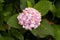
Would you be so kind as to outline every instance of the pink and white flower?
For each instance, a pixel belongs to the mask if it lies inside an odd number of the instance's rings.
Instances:
[[[32,30],[32,28],[36,29],[40,24],[41,20],[41,13],[36,10],[37,9],[31,8],[25,8],[21,14],[20,12],[17,18],[19,22],[19,24],[23,26],[23,28],[25,28],[27,30]]]

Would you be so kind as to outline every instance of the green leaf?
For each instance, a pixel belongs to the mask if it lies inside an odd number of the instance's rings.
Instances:
[[[27,6],[29,7],[33,7],[35,3],[35,1],[33,0],[27,0]]]
[[[32,3],[28,0],[27,1],[27,5],[28,7],[32,7]]]
[[[52,4],[52,2],[48,1],[40,1],[33,7],[36,9],[40,12],[41,12],[42,16],[46,15],[50,9],[50,7]]]
[[[22,26],[18,24],[18,22],[17,18],[18,14],[16,14],[11,17],[9,19],[7,23],[9,26],[10,27],[18,29],[22,34],[26,32],[25,31],[22,27]],[[22,30],[22,31],[21,32],[21,30]]]
[[[29,0],[32,4],[33,7],[35,4],[35,0]]]
[[[54,29],[55,33],[54,31],[54,36],[55,40],[60,40],[60,25],[54,25],[56,24],[52,25]]]
[[[56,15],[59,19],[60,17],[60,8],[57,8],[56,10],[55,17]]]
[[[11,31],[12,35],[13,36],[20,40],[24,40],[23,35],[21,34],[22,33],[16,30],[12,29]]]
[[[56,8],[54,4],[53,3],[50,7],[50,10],[54,15],[56,11]]]
[[[4,2],[4,0],[0,0],[0,3]]]
[[[27,1],[25,0],[20,0],[20,7],[22,10],[26,8],[27,6]]]
[[[21,27],[18,23],[18,22],[17,18],[18,14],[17,14],[13,15],[13,16],[9,18],[8,22],[7,22],[10,27],[17,28],[21,28]]]
[[[55,4],[56,8],[56,10],[55,17],[56,15],[59,19],[60,17],[60,1],[57,0]]]
[[[48,20],[42,20],[41,24],[37,29],[33,29],[31,32],[36,36],[38,36],[42,38],[47,36],[50,35],[54,36],[54,30],[52,26],[46,21]]]

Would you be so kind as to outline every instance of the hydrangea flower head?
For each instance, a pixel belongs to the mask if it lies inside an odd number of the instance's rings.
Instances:
[[[41,13],[36,10],[37,9],[31,8],[25,8],[21,14],[20,12],[17,18],[19,22],[19,24],[23,26],[23,28],[25,28],[27,30],[32,30],[32,28],[36,29],[40,24],[41,20]]]

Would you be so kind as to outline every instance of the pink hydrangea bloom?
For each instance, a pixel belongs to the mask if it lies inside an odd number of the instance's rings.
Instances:
[[[37,9],[31,8],[25,8],[21,14],[20,12],[17,18],[19,22],[20,25],[23,25],[23,29],[24,28],[27,30],[32,30],[32,28],[36,29],[40,24],[41,20],[41,13],[36,10]]]

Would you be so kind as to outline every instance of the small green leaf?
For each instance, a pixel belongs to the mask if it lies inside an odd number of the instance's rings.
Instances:
[[[41,24],[37,29],[33,29],[31,32],[36,36],[42,37],[42,38],[47,36],[50,35],[54,36],[54,30],[52,26],[45,20],[42,20]]]
[[[54,4],[53,3],[50,7],[50,10],[54,15],[56,11],[56,8]]]
[[[35,0],[29,0],[32,4],[33,7],[35,4]]]
[[[7,22],[10,27],[17,28],[21,28],[21,27],[18,23],[18,22],[17,18],[18,14],[17,14],[13,15],[13,16],[9,18],[8,22]]]
[[[50,9],[50,7],[52,4],[52,2],[48,1],[40,1],[33,7],[36,9],[40,12],[41,12],[42,16],[46,15]]]
[[[28,7],[32,7],[32,3],[28,0],[27,1],[27,5]]]

